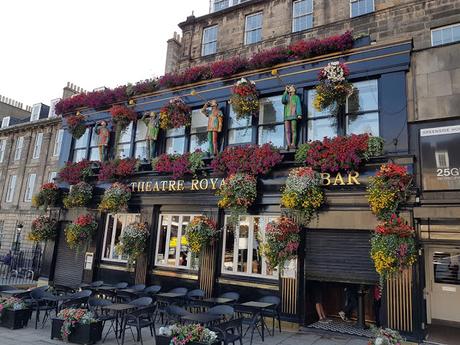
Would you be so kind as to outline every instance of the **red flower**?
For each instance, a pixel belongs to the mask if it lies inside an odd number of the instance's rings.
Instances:
[[[41,190],[58,190],[58,186],[54,183],[46,183],[42,185]]]
[[[137,119],[137,113],[133,110],[123,105],[115,105],[111,107],[110,112],[114,121],[117,122],[119,121],[128,123]]]
[[[66,182],[72,185],[81,182],[91,174],[91,161],[88,160],[84,160],[77,163],[67,162],[65,167],[61,169],[58,175],[58,179],[62,181]]]

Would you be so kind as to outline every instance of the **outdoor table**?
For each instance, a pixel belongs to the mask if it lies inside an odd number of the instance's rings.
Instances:
[[[251,314],[250,323],[245,333],[251,328],[251,339],[250,344],[252,344],[253,336],[255,328],[260,324],[261,328],[261,335],[262,341],[264,341],[265,335],[265,328],[267,328],[264,318],[263,311],[268,308],[272,307],[276,304],[272,303],[268,303],[255,301],[250,301],[235,306],[235,312],[240,313]]]
[[[192,322],[201,324],[205,326],[206,325],[212,323],[221,319],[220,315],[205,313],[198,313],[196,314],[192,314],[185,316],[184,316],[180,319],[183,321]]]
[[[16,289],[14,290],[10,290],[0,291],[0,295],[8,296],[9,297],[14,296],[20,294],[26,293],[29,291],[22,289]]]
[[[173,293],[167,292],[165,293],[159,293],[156,295],[157,301],[161,302],[162,301],[166,303],[166,304],[170,303],[175,300],[182,300],[185,298],[186,294],[178,293]]]
[[[230,303],[234,301],[234,299],[228,298],[223,298],[219,297],[215,298],[208,298],[201,301],[212,305],[225,304]]]
[[[121,337],[122,328],[121,321],[119,321],[119,318],[122,318],[123,314],[129,311],[137,308],[136,306],[128,304],[121,303],[118,303],[109,305],[105,306],[102,306],[101,308],[115,313],[115,336],[116,338]],[[113,325],[113,320],[112,323],[107,332],[106,337],[110,330],[110,329]],[[120,326],[120,333],[118,336],[118,326]]]

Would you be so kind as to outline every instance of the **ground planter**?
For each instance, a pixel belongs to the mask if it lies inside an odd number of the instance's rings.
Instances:
[[[31,310],[29,309],[15,310],[11,310],[7,309],[2,311],[1,321],[0,326],[11,329],[20,329],[26,327],[31,314]]]
[[[156,335],[156,340],[155,344],[158,345],[170,345],[171,339],[173,338],[169,337],[160,335]],[[189,345],[208,345],[208,344],[197,342],[190,342],[186,344]],[[213,345],[221,344],[220,343],[220,341],[216,341]]]
[[[77,324],[73,329],[70,335],[69,334],[68,342],[71,343],[86,345],[87,344],[93,344],[101,340],[102,336],[103,327],[102,320],[94,323],[88,324]],[[55,338],[62,340],[61,332],[61,328],[63,324],[63,320],[55,318],[52,320],[51,339]]]

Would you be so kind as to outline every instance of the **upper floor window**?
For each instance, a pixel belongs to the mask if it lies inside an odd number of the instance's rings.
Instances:
[[[143,121],[137,121],[136,126],[135,139],[135,143],[134,156],[136,159],[145,160],[149,158],[148,156],[147,139],[146,141],[147,133],[147,126],[145,122]]]
[[[93,130],[89,130],[88,135],[89,136],[91,136],[90,140],[89,153],[89,160],[94,161],[99,161],[99,154],[98,139]],[[85,147],[84,151],[85,155],[85,159],[86,157],[86,147],[88,138],[87,137],[84,143]]]
[[[55,142],[53,152],[53,156],[57,157],[58,156],[60,155],[64,131],[63,129],[59,129],[58,132],[56,132]]]
[[[9,126],[10,122],[10,118],[8,115],[7,117],[3,117],[1,125],[1,128],[5,128]]]
[[[119,244],[120,237],[127,225],[136,222],[140,221],[140,214],[108,214],[107,219],[104,235],[102,254],[102,260],[114,261],[119,262],[127,262],[127,257],[118,254],[115,249],[116,245]]]
[[[197,270],[198,268],[198,257],[190,251],[187,240],[185,236],[186,232],[186,228],[189,223],[196,215],[182,215],[162,214],[160,218],[157,241],[156,254],[156,264],[159,266],[164,266]]]
[[[41,131],[39,134],[38,132],[36,136],[35,143],[32,157],[33,159],[37,159],[40,157],[41,149],[43,138],[43,134]]]
[[[237,119],[236,114],[230,106],[230,110],[228,120],[228,131],[227,129],[228,137],[228,145],[241,144],[248,144],[252,142],[252,127],[251,118],[243,118]]]
[[[125,158],[129,158],[131,153],[131,143],[133,128],[133,122],[131,122],[125,130],[121,132],[117,147],[117,157],[124,159]]]
[[[197,109],[192,111],[192,116],[190,134],[191,132],[190,139],[190,152],[193,152],[198,149],[206,153],[209,149],[209,141],[207,129],[208,121],[207,117],[201,113],[201,109]]]
[[[51,100],[50,105],[49,114],[48,112],[48,117],[55,117],[57,116],[55,111],[55,107],[57,103],[62,99],[59,98],[57,99],[55,99]]]
[[[4,160],[5,152],[6,149],[7,139],[4,139],[0,140],[0,162],[1,164]]]
[[[88,127],[85,132],[80,138],[75,140],[74,142],[73,155],[73,162],[79,162],[87,158],[87,151],[88,139],[90,131]],[[98,157],[97,143],[95,143],[94,157],[92,157],[93,153],[93,151],[91,151],[91,155],[90,160],[98,160],[99,156]]]
[[[203,29],[202,48],[202,56],[206,56],[208,55],[215,54],[217,51],[217,43],[218,27],[219,26],[216,25],[209,27]]]
[[[35,121],[39,119],[40,117],[41,108],[42,104],[40,103],[38,103],[33,105],[30,118],[30,121]]]
[[[297,0],[293,2],[293,29],[292,27],[293,32],[303,31],[304,30],[309,29],[313,27],[313,0]]]
[[[261,41],[262,37],[262,26],[263,16],[262,12],[257,13],[246,16],[245,25],[245,39],[244,43],[247,45],[256,43]]]
[[[251,276],[257,276],[275,279],[278,277],[277,269],[270,269],[262,254],[261,248],[265,235],[265,227],[267,223],[275,219],[277,217],[257,216],[241,216],[237,226],[226,224],[224,234],[222,260],[222,273],[226,273]]]
[[[170,129],[166,131],[166,153],[168,154],[172,154],[176,153],[179,154],[183,154],[185,151],[185,127],[179,127],[181,128]]]
[[[22,152],[24,141],[24,137],[18,137],[16,141],[16,145],[14,155],[14,161],[17,161],[21,159]]]
[[[24,196],[24,202],[30,202],[32,199],[33,194],[35,186],[36,176],[35,172],[31,174],[29,174],[27,182],[26,189]]]
[[[49,172],[48,178],[48,182],[51,183],[55,182],[55,178],[57,177],[57,173],[56,171],[53,171]]]
[[[261,145],[267,143],[272,143],[276,147],[284,147],[284,107],[281,101],[282,96],[271,96],[273,97],[261,98],[260,101],[259,120],[258,129],[258,144]]]
[[[214,0],[213,3],[213,9],[212,7],[213,12],[215,12],[229,7],[230,3],[229,0]]]
[[[13,201],[13,199],[15,191],[17,176],[15,175],[10,175],[7,191],[6,198],[6,202],[8,203]]]
[[[350,13],[351,17],[355,17],[363,15],[369,13],[374,12],[374,0],[350,0]]]
[[[446,26],[431,30],[431,34],[432,46],[436,46],[451,43],[460,41],[460,24],[454,24],[452,25]]]

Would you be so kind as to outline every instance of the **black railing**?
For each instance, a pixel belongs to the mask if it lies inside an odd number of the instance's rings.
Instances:
[[[33,283],[38,277],[40,270],[42,255],[42,250],[40,246],[37,246],[32,249],[22,250],[12,250],[0,253],[0,286],[5,285],[13,286]]]

